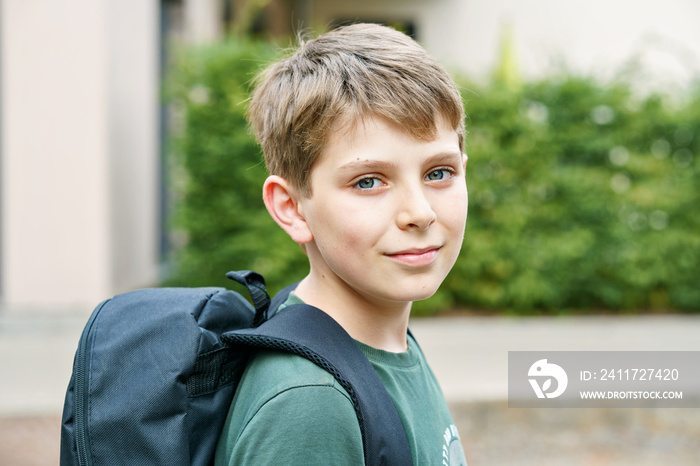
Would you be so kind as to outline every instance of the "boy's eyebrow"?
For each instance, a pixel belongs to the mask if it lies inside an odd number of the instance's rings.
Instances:
[[[441,152],[430,157],[426,160],[426,164],[430,165],[438,163],[450,163],[457,164],[461,166],[462,162],[462,153],[459,151],[447,151],[445,152]]]
[[[359,170],[366,171],[379,171],[391,169],[398,167],[395,163],[391,162],[375,160],[356,160],[358,161],[353,161],[339,167],[339,171],[355,171]]]
[[[338,168],[339,171],[379,171],[397,168],[397,164],[393,162],[382,161],[378,160],[359,160],[350,162]],[[461,152],[455,151],[444,151],[431,156],[426,160],[425,165],[431,165],[441,163],[453,163],[461,165],[462,156]]]

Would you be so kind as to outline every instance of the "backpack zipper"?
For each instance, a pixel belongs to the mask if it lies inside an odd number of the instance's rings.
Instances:
[[[76,354],[75,375],[74,395],[75,417],[75,436],[78,461],[78,466],[89,466],[90,462],[89,460],[87,440],[88,432],[88,390],[89,380],[88,367],[86,367],[88,361],[89,343],[92,328],[99,313],[107,301],[105,301],[99,306],[97,311],[93,313],[87,324],[80,338]]]

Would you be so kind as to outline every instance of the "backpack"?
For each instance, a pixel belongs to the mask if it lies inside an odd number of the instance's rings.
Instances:
[[[366,465],[412,465],[410,449],[397,412],[377,373],[352,338],[327,313],[308,305],[291,305],[275,313],[296,285],[289,285],[270,301],[262,276],[252,271],[228,272],[228,277],[246,286],[254,306],[238,293],[222,288],[166,288],[137,290],[118,295],[101,303],[92,313],[79,340],[62,416],[60,464],[87,466],[118,465],[208,466],[213,463],[214,452],[238,383],[250,355],[256,350],[271,349],[293,353],[308,359],[333,375],[352,398],[361,431]]]

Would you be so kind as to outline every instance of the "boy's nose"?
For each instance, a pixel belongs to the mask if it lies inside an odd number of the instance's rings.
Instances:
[[[401,198],[399,212],[397,216],[397,222],[400,229],[414,229],[422,231],[430,227],[436,220],[436,215],[429,201],[421,189],[416,190],[407,190],[403,193]]]

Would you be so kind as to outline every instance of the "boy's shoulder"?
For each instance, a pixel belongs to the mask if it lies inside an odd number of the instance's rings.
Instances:
[[[289,390],[306,387],[327,387],[335,390],[351,403],[351,399],[347,393],[331,374],[306,358],[290,353],[275,351],[262,351],[252,356],[243,375],[236,393],[237,396],[244,396],[250,389],[252,394],[264,400]]]
[[[253,396],[263,403],[284,392],[301,388],[322,387],[331,389],[352,405],[352,400],[348,393],[341,385],[333,375],[310,360],[292,353],[272,350],[265,350],[253,354],[245,369],[236,392],[236,397],[244,397]],[[414,338],[408,335],[409,351],[402,353],[390,353],[356,342],[372,365],[380,374],[385,371],[391,371],[419,366],[427,365],[423,355]],[[386,385],[388,380],[382,380]]]
[[[272,351],[264,351],[255,355],[247,367],[235,396],[217,451],[217,464],[274,464],[276,459],[285,458],[285,464],[364,464],[362,436],[352,400],[331,374],[300,356]],[[459,439],[456,435],[451,435],[448,443],[444,433],[454,431],[452,420],[437,382],[415,340],[409,335],[408,342],[409,351],[402,353],[390,353],[357,343],[378,374],[396,408],[408,437],[412,454],[419,464],[433,464],[442,458],[444,448],[453,448],[450,441]]]
[[[253,355],[238,386],[217,450],[216,464],[272,464],[280,458],[285,458],[286,464],[364,464],[362,437],[354,406],[348,394],[338,383],[332,375],[305,358],[292,354],[273,351],[264,351]]]

